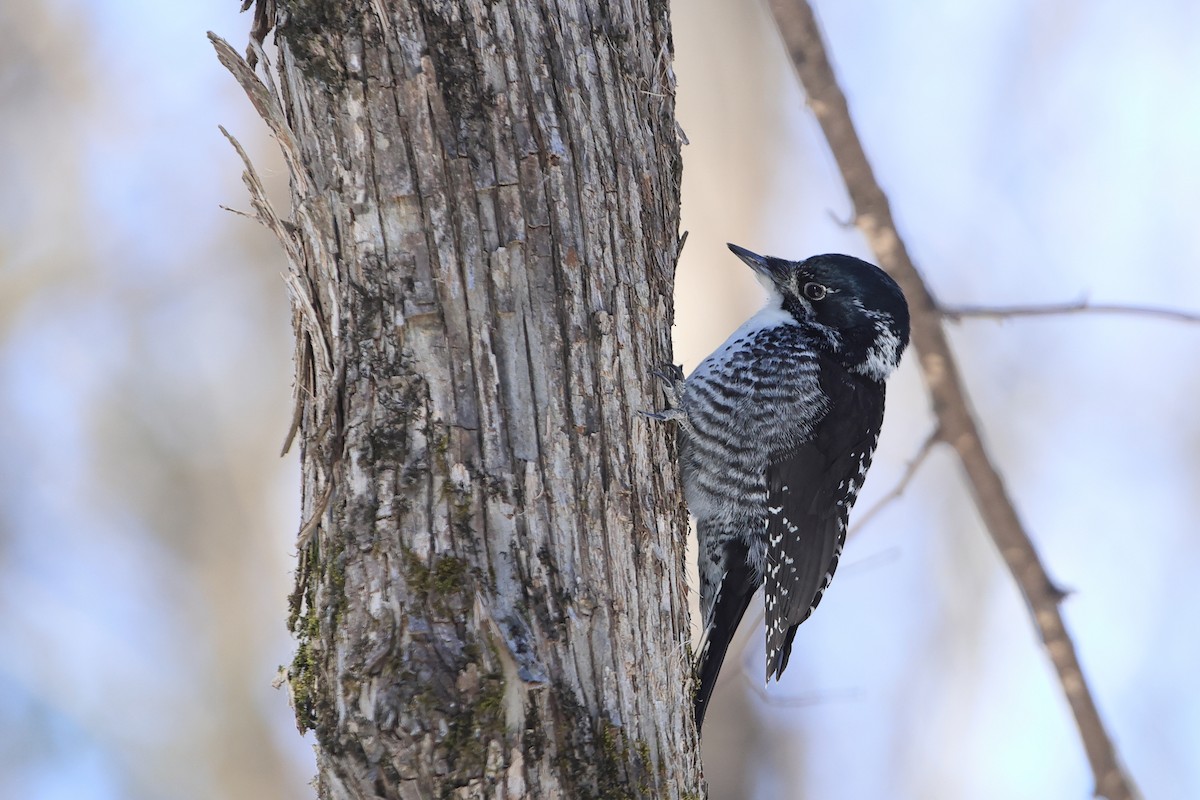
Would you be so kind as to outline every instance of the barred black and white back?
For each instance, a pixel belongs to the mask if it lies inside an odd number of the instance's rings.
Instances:
[[[819,256],[800,263],[762,257],[731,245],[731,249],[757,272],[771,295],[767,306],[738,329],[683,382],[677,382],[669,393],[678,406],[662,416],[681,422],[681,458],[686,497],[697,527],[704,636],[700,649],[696,717],[700,725],[728,647],[754,592],[764,583],[767,630],[767,677],[780,677],[787,663],[797,626],[809,616],[828,588],[844,545],[849,513],[868,469],[883,419],[884,381],[897,364],[908,339],[908,309],[897,286],[878,268],[847,256]]]

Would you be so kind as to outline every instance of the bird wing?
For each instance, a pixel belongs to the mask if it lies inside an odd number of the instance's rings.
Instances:
[[[788,662],[795,631],[819,603],[835,572],[846,536],[848,515],[871,459],[884,414],[882,386],[823,373],[822,385],[831,398],[830,410],[806,440],[767,465],[767,548],[764,581],[765,587],[767,642],[767,677],[780,677]]]

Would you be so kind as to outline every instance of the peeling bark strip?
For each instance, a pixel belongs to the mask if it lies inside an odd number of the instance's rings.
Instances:
[[[378,0],[261,2],[276,30],[280,64],[274,74],[258,44],[250,45],[262,77],[220,39],[216,49],[279,140],[292,174],[292,212],[285,220],[271,208],[248,162],[246,179],[258,217],[278,235],[292,263],[304,520],[292,622],[300,647],[287,674],[299,723],[316,732],[321,797],[480,798],[697,797],[699,769],[690,703],[683,555],[685,524],[668,433],[635,413],[655,404],[650,369],[669,360],[680,172],[667,4],[661,0],[591,3],[548,0]]]

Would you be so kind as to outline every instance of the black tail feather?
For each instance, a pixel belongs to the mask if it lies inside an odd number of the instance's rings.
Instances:
[[[698,730],[702,727],[705,713],[729,646],[757,587],[750,574],[743,553],[741,558],[731,558],[726,561],[730,568],[717,592],[717,597],[708,625],[698,667],[699,685],[695,698],[695,717]]]
[[[772,676],[778,681],[782,675],[789,661],[795,635],[800,623],[790,626],[786,632],[784,641],[779,651],[776,655],[774,662],[769,661],[767,665],[767,675],[768,681]]]

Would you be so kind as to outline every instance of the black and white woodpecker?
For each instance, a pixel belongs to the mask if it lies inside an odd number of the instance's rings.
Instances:
[[[754,270],[770,296],[766,306],[739,328],[685,380],[676,366],[663,374],[670,409],[656,417],[679,422],[682,475],[687,503],[696,521],[703,635],[698,662],[699,685],[695,700],[696,725],[700,726],[728,647],[754,593],[765,584],[766,678],[779,678],[787,665],[796,629],[817,607],[835,572],[847,532],[848,516],[872,459],[883,420],[886,379],[896,367],[909,340],[909,310],[900,288],[883,270],[847,255],[818,255],[799,262],[761,256],[730,243],[729,249]]]

